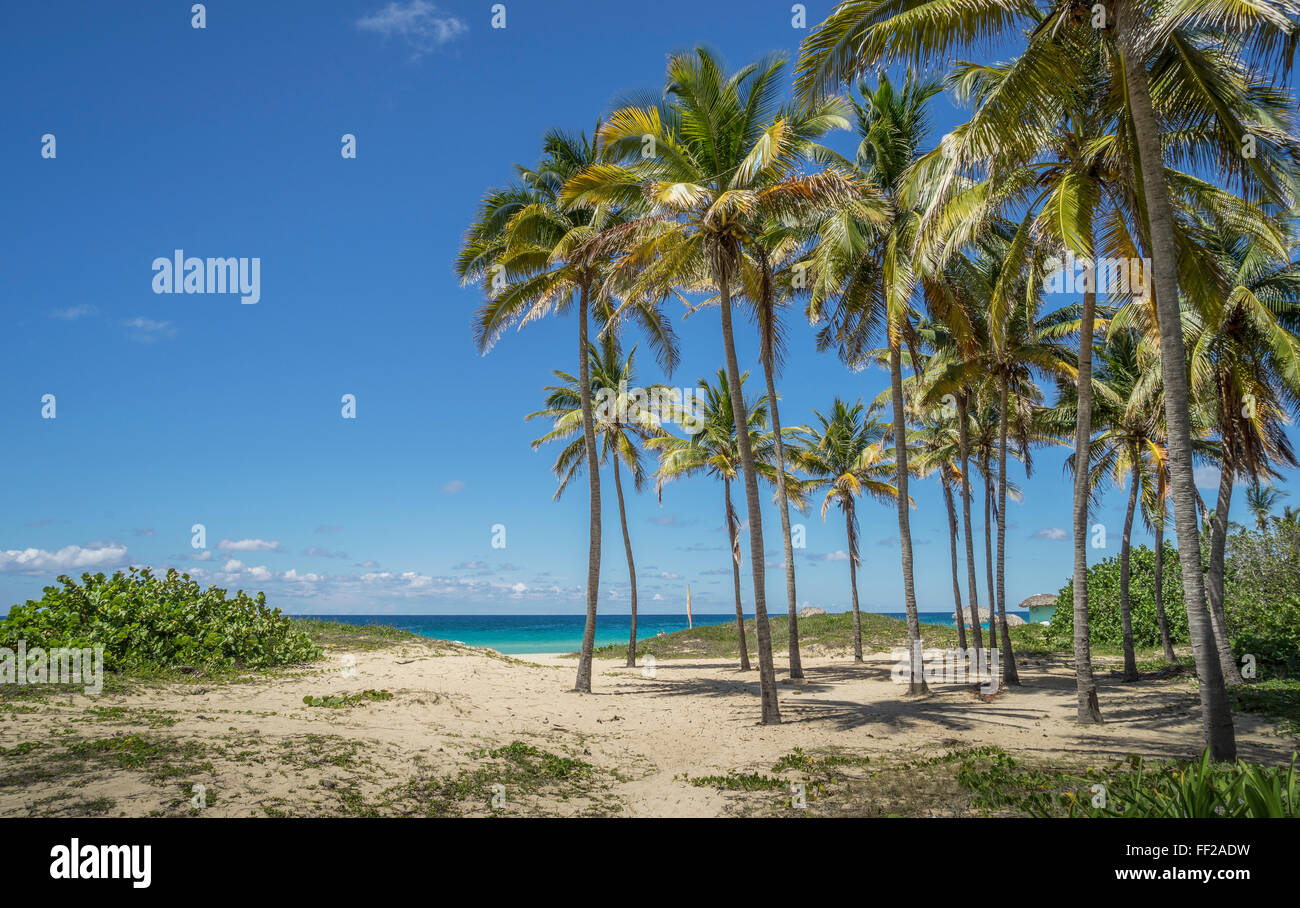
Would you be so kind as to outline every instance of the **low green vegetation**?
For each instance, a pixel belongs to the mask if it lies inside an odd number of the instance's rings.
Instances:
[[[703,625],[637,641],[637,656],[653,655],[656,659],[691,658],[730,658],[739,656],[738,639],[734,622],[720,625]],[[853,626],[851,612],[802,617],[798,623],[801,648],[809,653],[816,650],[853,651]],[[906,621],[881,614],[862,612],[861,618],[864,647],[870,652],[907,646]],[[1013,645],[1019,657],[1045,652],[1043,628],[1038,625],[1022,625],[1010,628]],[[925,647],[950,648],[959,645],[956,627],[922,624],[920,629]],[[598,658],[622,658],[627,654],[626,642],[599,647],[595,652]],[[770,621],[773,640],[786,640],[788,618],[772,617]],[[747,644],[752,654],[757,644],[754,619],[745,621]]]
[[[344,694],[320,696],[306,695],[303,699],[304,704],[310,707],[335,708],[347,708],[359,706],[371,702],[377,702],[392,699],[393,694],[386,690],[378,690],[369,689],[362,691]]]
[[[292,625],[297,629],[306,633],[315,645],[322,648],[337,647],[357,651],[376,650],[402,643],[417,642],[430,642],[428,638],[383,623],[372,623],[361,625],[330,619],[302,618],[291,618]]]
[[[61,575],[57,585],[46,586],[42,598],[11,607],[8,617],[0,622],[0,646],[15,648],[22,639],[28,648],[103,648],[106,671],[156,672],[177,669],[263,669],[310,661],[322,653],[307,633],[276,609],[269,608],[262,593],[252,597],[241,590],[229,599],[226,590],[213,586],[204,591],[189,576],[170,569],[162,578],[147,569],[132,568],[129,572],[83,574],[80,582]]]
[[[617,802],[600,800],[606,783],[599,769],[584,761],[551,753],[518,740],[500,748],[478,750],[470,755],[478,764],[447,777],[420,771],[403,782],[368,797],[352,785],[338,791],[342,813],[361,816],[455,816],[470,813],[500,815],[518,815],[521,805],[533,813],[541,802],[580,802],[579,813],[609,813],[618,810]],[[543,808],[543,813],[555,810],[555,806]]]
[[[975,805],[992,810],[1007,809],[1035,816],[1173,818],[1249,817],[1260,818],[1300,817],[1300,776],[1295,773],[1295,756],[1287,766],[1261,766],[1243,762],[1212,764],[1207,750],[1199,760],[1149,763],[1136,755],[1107,770],[1089,770],[1081,775],[1028,766],[1004,753],[997,753],[983,761],[963,761],[957,778],[975,794]]]

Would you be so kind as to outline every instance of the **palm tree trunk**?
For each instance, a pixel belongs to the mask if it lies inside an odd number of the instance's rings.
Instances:
[[[1161,361],[1174,511],[1189,629],[1196,661],[1205,742],[1216,762],[1236,760],[1235,732],[1222,669],[1215,655],[1214,631],[1207,611],[1196,512],[1196,491],[1193,468],[1186,353],[1182,337],[1172,210],[1165,178],[1161,138],[1152,104],[1146,67],[1138,45],[1135,0],[1114,0],[1119,7],[1115,23],[1116,37],[1123,63],[1129,106],[1139,157],[1152,250],[1155,299],[1159,325]]]
[[[988,627],[990,648],[998,647],[996,612],[996,592],[993,569],[993,553],[992,504],[993,498],[991,472],[986,459],[982,469],[984,492],[984,536],[985,546],[986,588],[989,593],[989,608],[990,618]]]
[[[614,476],[619,507],[620,519],[628,566],[630,586],[631,624],[626,667],[635,667],[637,636],[637,622],[638,608],[637,585],[634,558],[628,529],[623,491],[621,483],[618,451],[612,452]]]
[[[1000,398],[999,463],[997,533],[997,593],[998,619],[1002,652],[1003,682],[1008,685],[1021,686],[1006,619],[1005,584],[1005,549],[1007,474],[1008,387],[1005,380],[1001,383]]]
[[[972,490],[968,470],[969,453],[968,414],[969,399],[964,392],[958,399],[959,438],[963,527],[965,537],[968,595],[971,624],[977,649],[983,649],[982,633],[978,616],[979,603],[972,528],[971,511]]]
[[[858,557],[853,517],[853,506],[851,500],[845,507],[844,511],[846,520],[847,542],[849,549],[849,563],[854,631],[854,642],[855,662],[860,663],[864,662],[858,592],[856,577],[856,565]]]
[[[788,633],[789,677],[795,679],[803,678],[799,646],[797,616],[797,604],[793,548],[785,472],[784,448],[771,360],[771,356],[763,356],[763,365],[775,442],[774,449],[777,478],[777,495],[782,527],[788,612]],[[764,338],[765,345],[771,343],[771,338]]]
[[[966,650],[968,645],[965,629],[965,621],[963,616],[961,591],[959,577],[957,546],[957,521],[951,486],[941,474],[940,480],[947,510],[950,538],[950,556],[956,619],[959,638],[959,646],[962,650]]]
[[[747,647],[740,587],[740,558],[736,516],[730,494],[730,480],[724,478],[725,510],[726,524],[729,532],[730,556],[732,567],[739,654],[741,671],[751,670]]]
[[[1227,629],[1224,607],[1224,561],[1234,474],[1234,463],[1230,451],[1232,440],[1224,438],[1224,451],[1218,495],[1211,533],[1211,546],[1208,581],[1208,593],[1210,616],[1215,639],[1216,653],[1226,686],[1239,686],[1244,683],[1236,664]]]
[[[910,533],[907,452],[904,405],[902,391],[901,362],[901,338],[890,337],[890,363],[895,453],[898,522],[909,642],[909,695],[925,695],[928,691],[919,658],[921,638],[914,585],[912,541]]]
[[[765,594],[765,557],[758,480],[748,428],[748,417],[735,350],[727,272],[720,268],[718,284],[725,355],[745,489],[749,532],[760,682],[761,720],[763,724],[780,723],[779,707]]]
[[[1075,469],[1073,495],[1073,569],[1072,584],[1073,606],[1073,641],[1077,697],[1077,721],[1082,724],[1093,724],[1102,722],[1091,658],[1087,584],[1088,578],[1087,552],[1091,423],[1093,392],[1091,381],[1095,327],[1096,282],[1095,278],[1086,284],[1082,302],[1077,385],[1077,413],[1075,443]]]
[[[1163,586],[1164,530],[1163,521],[1156,523],[1155,532],[1155,588],[1154,592],[1156,613],[1160,631],[1165,660],[1170,664],[1176,664],[1177,658],[1173,648],[1163,598]]]
[[[1131,486],[1121,543],[1120,564],[1120,611],[1122,628],[1124,664],[1123,680],[1128,681],[1138,681],[1139,677],[1136,665],[1132,628],[1130,592],[1131,562],[1131,534],[1139,488],[1138,459],[1134,456],[1130,482]]]
[[[579,323],[579,355],[580,359],[579,380],[580,400],[589,479],[590,508],[589,513],[589,552],[586,618],[576,680],[574,690],[590,693],[597,612],[599,579],[601,563],[601,505],[598,458],[594,430],[589,369],[588,328],[589,283],[584,281],[580,288]]]

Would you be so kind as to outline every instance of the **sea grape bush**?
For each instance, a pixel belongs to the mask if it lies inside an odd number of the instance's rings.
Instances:
[[[1094,643],[1121,645],[1123,640],[1120,610],[1120,559],[1116,556],[1091,565],[1087,577],[1090,640]],[[1154,648],[1162,645],[1155,607],[1155,551],[1145,546],[1131,549],[1130,603],[1135,647]],[[1177,550],[1166,542],[1163,558],[1163,601],[1172,640],[1176,644],[1189,642],[1186,612],[1183,602],[1181,576]],[[1060,591],[1048,631],[1048,642],[1054,646],[1072,650],[1073,628],[1073,596],[1072,583],[1068,580]]]
[[[1264,532],[1249,530],[1235,533],[1229,537],[1225,567],[1225,612],[1234,651],[1238,658],[1250,653],[1257,660],[1261,677],[1300,677],[1300,525],[1280,520]]]
[[[205,591],[187,575],[170,568],[164,577],[156,577],[149,568],[132,568],[127,572],[83,574],[79,583],[65,575],[57,577],[59,585],[45,586],[43,598],[12,606],[8,618],[0,621],[0,646],[14,647],[22,639],[29,647],[104,647],[105,668],[112,670],[154,670],[188,666],[207,669],[266,668],[306,661],[318,657],[321,652],[305,631],[299,629],[277,609],[267,608],[264,592],[252,597],[240,589],[231,599],[225,590],[212,585]]]
[[[1229,635],[1236,657],[1253,656],[1261,679],[1300,677],[1300,524],[1276,519],[1263,530],[1237,528],[1226,540],[1224,606]],[[1122,645],[1122,630],[1119,609],[1119,560],[1117,556],[1090,566],[1088,576],[1090,638],[1094,644]],[[1139,648],[1157,648],[1161,644],[1154,606],[1154,552],[1145,546],[1132,549],[1130,595],[1135,645]],[[1164,555],[1164,603],[1174,644],[1189,643],[1177,549],[1166,543]],[[1068,579],[1061,590],[1048,631],[1049,645],[1068,649],[1072,646],[1073,621],[1072,588]],[[1203,553],[1209,553],[1208,538],[1202,545]]]

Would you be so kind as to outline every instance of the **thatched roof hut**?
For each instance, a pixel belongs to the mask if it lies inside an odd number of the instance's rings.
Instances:
[[[1054,607],[1058,598],[1056,594],[1037,594],[1029,597],[1022,601],[1018,607],[1021,610],[1029,610],[1034,608],[1049,607]]]

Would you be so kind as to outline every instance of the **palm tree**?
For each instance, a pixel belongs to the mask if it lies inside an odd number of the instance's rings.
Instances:
[[[821,348],[833,347],[850,366],[860,366],[877,331],[883,328],[886,337],[896,455],[897,516],[909,640],[910,694],[921,695],[928,692],[917,654],[921,637],[914,583],[912,541],[910,529],[905,407],[903,398],[902,349],[905,338],[914,337],[912,299],[919,291],[936,308],[944,298],[938,275],[932,275],[911,256],[919,220],[919,200],[910,195],[904,178],[929,130],[927,103],[942,87],[936,82],[916,79],[909,73],[900,89],[882,74],[874,88],[864,83],[859,86],[860,100],[851,98],[860,142],[853,162],[837,159],[841,166],[855,174],[865,190],[881,195],[889,213],[884,223],[864,222],[834,211],[826,220],[813,258],[816,277],[809,306],[809,319],[826,321],[818,339]]]
[[[659,418],[643,405],[640,397],[628,394],[628,387],[634,384],[635,346],[624,359],[620,357],[612,335],[608,335],[600,348],[590,346],[591,389],[599,402],[594,409],[595,429],[601,445],[600,463],[611,460],[629,575],[631,622],[626,667],[635,667],[638,607],[638,595],[635,563],[628,527],[620,467],[620,460],[631,472],[636,491],[642,490],[646,478],[638,442],[667,434],[661,427]],[[546,386],[547,397],[545,409],[527,415],[525,419],[544,418],[554,421],[552,430],[531,443],[534,449],[552,441],[567,441],[552,469],[560,481],[553,499],[559,500],[570,480],[581,472],[587,462],[581,412],[581,387],[578,379],[565,371],[555,370],[554,374],[563,384]],[[654,385],[642,390],[648,395],[657,394],[663,386]]]
[[[1153,399],[1159,392],[1158,358],[1149,354],[1143,358],[1138,336],[1131,332],[1112,333],[1105,346],[1097,352],[1102,365],[1096,382],[1109,392],[1099,399],[1096,424],[1100,431],[1087,448],[1087,465],[1080,465],[1073,454],[1066,463],[1070,470],[1087,474],[1090,490],[1097,490],[1108,480],[1121,489],[1127,481],[1129,488],[1120,550],[1120,610],[1123,640],[1124,680],[1135,681],[1139,678],[1133,639],[1129,590],[1131,573],[1130,549],[1133,524],[1139,497],[1150,499],[1158,495],[1154,488],[1167,473],[1161,423]]]
[[[844,0],[805,42],[799,65],[799,95],[808,98],[895,61],[946,66],[968,46],[995,42],[1004,33],[1028,37],[983,138],[984,143],[1033,143],[1040,132],[1033,123],[1055,120],[1063,98],[1080,95],[1085,71],[1068,49],[1099,41],[1122,61],[1121,98],[1143,188],[1138,203],[1149,232],[1159,324],[1174,507],[1190,629],[1197,660],[1205,740],[1215,760],[1235,759],[1235,737],[1221,671],[1210,655],[1214,642],[1202,587],[1187,377],[1180,319],[1177,266],[1194,267],[1187,254],[1176,259],[1177,244],[1163,157],[1163,136],[1152,97],[1149,67],[1160,77],[1156,82],[1178,108],[1180,123],[1197,124],[1184,148],[1188,158],[1214,161],[1232,180],[1253,186],[1289,208],[1289,179],[1280,179],[1269,154],[1294,151],[1294,143],[1271,122],[1250,122],[1239,115],[1248,98],[1239,79],[1221,77],[1237,62],[1231,51],[1241,45],[1263,62],[1265,72],[1283,68],[1295,46],[1298,12],[1287,0],[1262,0],[1245,6],[1180,2],[1138,4],[1137,0],[1111,0],[1086,8],[1070,0],[1054,0],[1047,5],[1003,0],[924,0],[900,5],[889,0]],[[1253,157],[1239,153],[1246,135],[1254,136],[1262,152]]]
[[[464,239],[454,268],[463,283],[482,282],[488,299],[476,315],[473,334],[480,351],[487,352],[507,327],[569,310],[577,300],[580,405],[589,482],[589,551],[584,634],[574,690],[590,693],[601,556],[601,500],[590,383],[588,327],[594,292],[612,296],[613,255],[591,244],[599,232],[623,220],[615,205],[576,209],[563,203],[558,192],[566,181],[596,161],[596,143],[583,135],[573,137],[554,129],[545,136],[542,161],[535,170],[518,166],[519,180],[513,185],[488,192]],[[677,358],[671,333],[653,307],[637,305],[631,310],[647,327],[653,349],[670,372]]]
[[[1271,513],[1277,502],[1288,494],[1269,485],[1262,485],[1256,483],[1248,487],[1246,495],[1248,508],[1255,519],[1257,528],[1261,533],[1267,530]]]
[[[724,494],[724,523],[727,528],[732,565],[740,666],[742,671],[750,670],[740,586],[741,547],[739,538],[740,521],[732,502],[731,487],[743,468],[740,437],[746,436],[760,475],[775,487],[777,475],[773,465],[775,441],[773,433],[765,432],[768,422],[768,402],[765,396],[745,404],[746,433],[738,433],[731,389],[726,369],[719,369],[715,384],[699,379],[699,398],[703,400],[696,415],[698,431],[683,439],[670,434],[648,439],[645,446],[660,453],[655,482],[661,498],[664,485],[669,481],[701,474],[722,479]],[[799,507],[803,504],[800,480],[787,473],[785,483]],[[747,372],[741,376],[741,383],[749,377]],[[791,436],[798,429],[786,429]]]
[[[956,427],[957,418],[955,410],[948,419],[941,410],[939,416],[920,417],[921,426],[913,435],[919,454],[912,462],[915,473],[923,476],[935,471],[944,497],[950,540],[950,558],[959,647],[967,650],[966,623],[963,611],[957,542],[959,533],[953,490],[961,476],[957,464],[961,448]],[[971,619],[975,634],[979,634],[978,613],[973,611]],[[982,642],[977,644],[977,649],[982,647]]]
[[[1169,495],[1168,460],[1167,448],[1162,448],[1150,497],[1144,496],[1142,506],[1143,521],[1154,534],[1155,557],[1154,570],[1154,601],[1165,661],[1172,666],[1178,662],[1173,646],[1164,603],[1163,567],[1164,563],[1164,532],[1167,519],[1167,502]]]
[[[795,464],[810,477],[806,482],[808,489],[827,488],[821,511],[823,521],[833,501],[845,516],[853,613],[855,661],[860,663],[864,660],[856,574],[859,559],[859,540],[856,498],[865,493],[883,502],[892,503],[898,494],[897,488],[886,480],[896,472],[889,450],[883,439],[892,434],[889,426],[874,419],[875,409],[865,411],[860,399],[851,407],[836,397],[828,417],[814,410],[821,427],[806,429],[801,444],[793,453]]]
[[[732,327],[732,293],[737,285],[743,259],[761,225],[772,212],[808,215],[814,195],[822,205],[829,195],[848,198],[853,188],[831,169],[809,177],[790,173],[794,126],[776,107],[784,59],[772,56],[729,75],[713,55],[702,48],[669,58],[664,101],[656,106],[630,106],[616,111],[600,130],[607,157],[568,182],[564,197],[583,206],[616,202],[641,205],[643,209],[628,227],[608,234],[608,243],[623,247],[641,267],[640,285],[651,296],[712,288],[718,295],[726,367],[737,423],[748,424]],[[756,461],[748,433],[739,433],[739,447],[748,519],[763,723],[778,723],[780,718],[766,602],[764,547]]]

